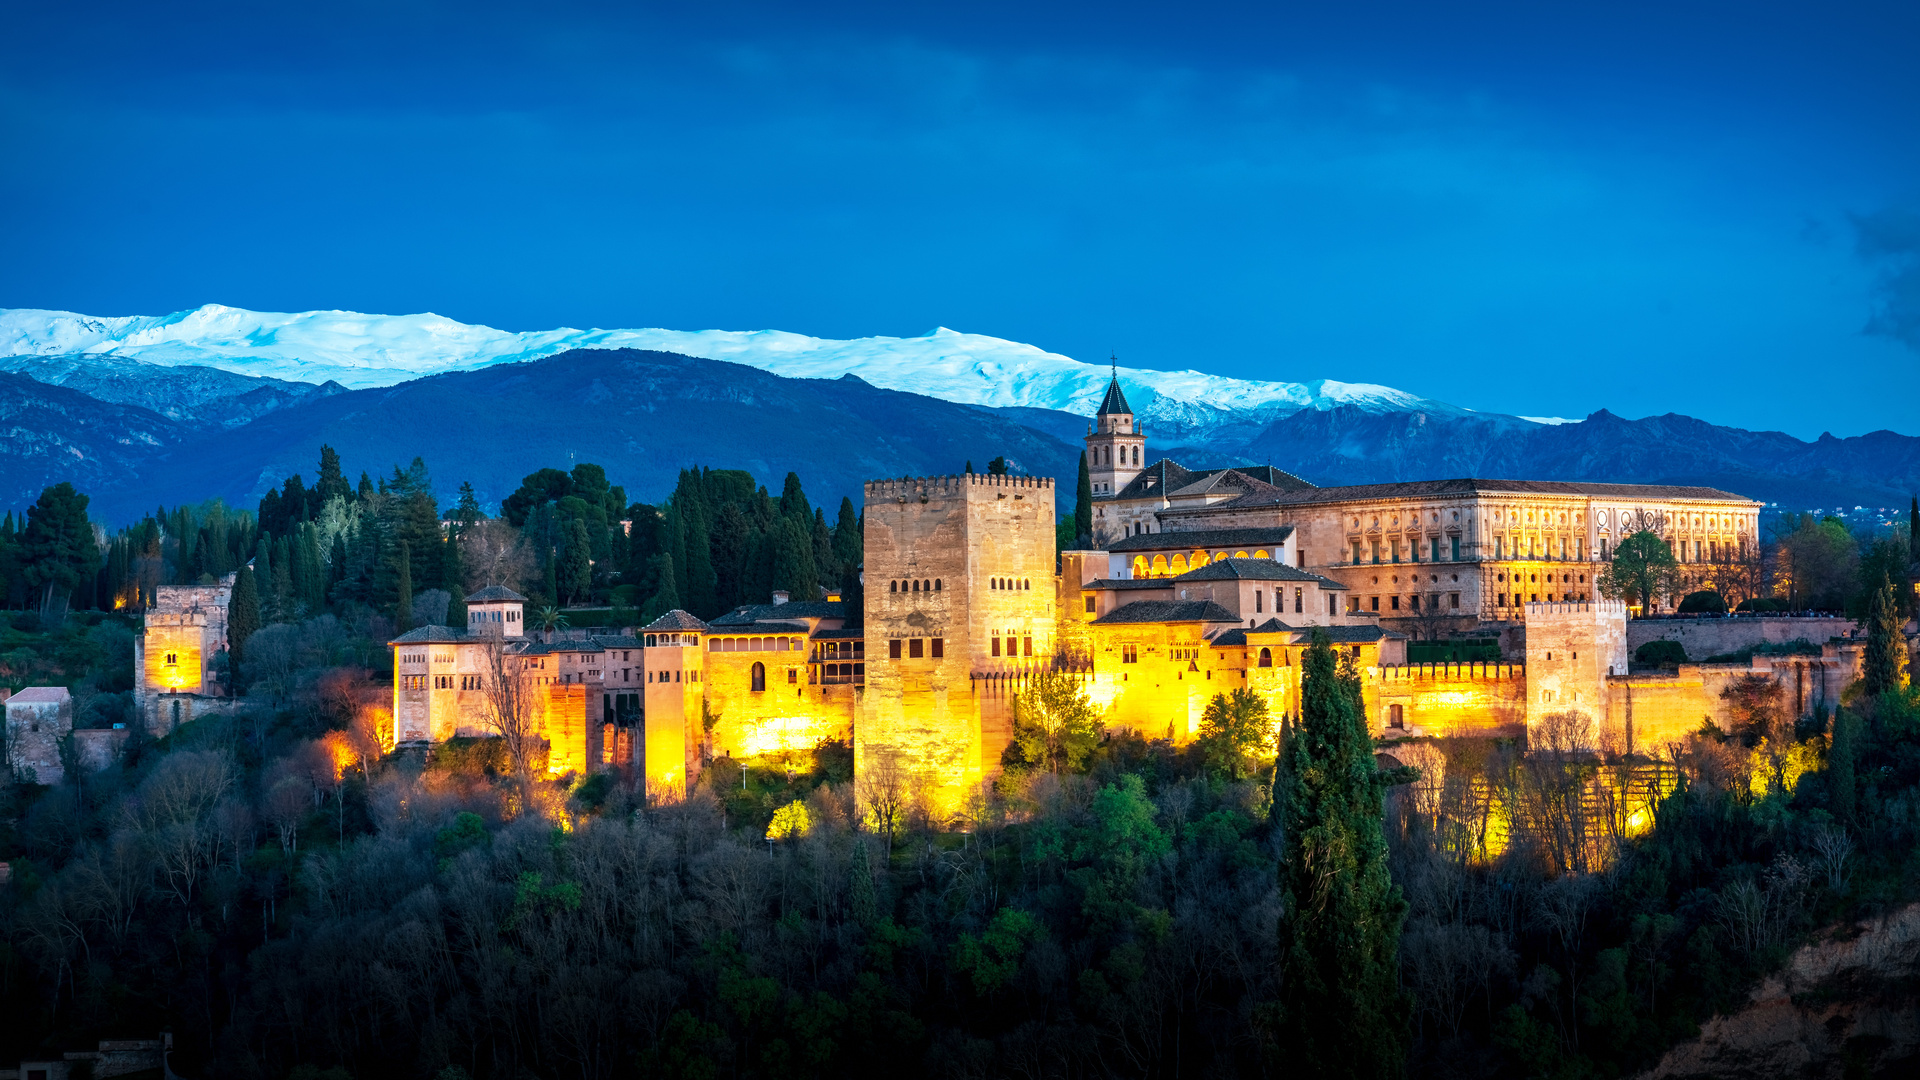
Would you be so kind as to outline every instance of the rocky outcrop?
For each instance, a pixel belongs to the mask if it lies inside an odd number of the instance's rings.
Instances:
[[[1642,1080],[1773,1078],[1786,1077],[1920,1076],[1920,905],[1912,905],[1881,919],[1859,923],[1797,950],[1784,969],[1763,981],[1750,995],[1750,1004],[1733,1015],[1715,1017],[1703,1026],[1697,1038],[1672,1048]]]

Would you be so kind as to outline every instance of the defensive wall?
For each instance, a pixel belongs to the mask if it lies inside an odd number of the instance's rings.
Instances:
[[[1726,617],[1686,618],[1641,618],[1628,621],[1626,631],[1629,654],[1651,641],[1664,640],[1679,642],[1691,660],[1732,653],[1761,644],[1777,645],[1802,639],[1817,645],[1835,638],[1855,637],[1858,627],[1852,620],[1838,616],[1751,616],[1735,615]]]
[[[1527,665],[1504,662],[1433,663],[1378,667],[1364,690],[1370,689],[1375,700],[1368,703],[1375,730],[1388,739],[1437,736],[1516,737],[1526,732],[1527,708]]]

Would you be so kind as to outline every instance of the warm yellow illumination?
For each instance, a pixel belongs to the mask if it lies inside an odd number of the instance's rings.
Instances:
[[[806,835],[810,828],[810,819],[804,803],[796,801],[781,807],[775,811],[766,833],[767,840],[781,840],[796,839]]]

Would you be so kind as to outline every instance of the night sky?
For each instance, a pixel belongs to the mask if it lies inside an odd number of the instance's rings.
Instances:
[[[1090,4],[980,3],[573,5],[0,3],[0,306],[155,315],[214,302],[265,310],[425,311],[514,330],[572,327],[775,328],[830,337],[919,334],[939,325],[1028,342],[1083,359],[1272,379],[1373,381],[1482,410],[1577,417],[1603,407],[1633,417],[1672,411],[1801,437],[1920,426],[1920,4]]]

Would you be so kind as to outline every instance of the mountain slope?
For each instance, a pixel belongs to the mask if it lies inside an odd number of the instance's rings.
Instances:
[[[20,375],[0,372],[0,497],[7,507],[19,510],[34,501],[44,487],[67,480],[86,493],[120,487],[140,475],[157,456],[166,454],[195,438],[184,426],[145,409],[103,402],[75,390],[44,384]]]
[[[0,371],[10,371],[44,383],[72,388],[102,401],[141,407],[186,424],[237,428],[268,412],[316,397],[345,391],[334,381],[319,385],[238,374],[216,368],[193,365],[161,365],[110,355],[98,356],[0,356]]]
[[[334,380],[352,389],[392,385],[420,376],[534,359],[578,348],[636,348],[729,361],[796,378],[832,378],[852,373],[874,385],[969,404],[1092,413],[1110,375],[1107,365],[1083,363],[1030,345],[940,328],[915,338],[873,337],[838,342],[778,331],[554,330],[516,334],[430,315],[384,316],[344,312],[264,313],[210,305],[173,315],[105,318],[33,309],[0,309],[0,356],[117,357],[164,365],[200,365],[250,375],[311,382]],[[1472,415],[1469,411],[1380,386],[1321,380],[1305,383],[1238,380],[1197,372],[1122,368],[1132,406],[1153,434],[1179,441],[1243,442],[1270,421],[1303,410],[1349,407],[1381,412],[1420,410],[1436,415]]]
[[[391,387],[344,392],[286,407],[235,430],[161,446],[122,481],[97,487],[96,505],[105,520],[126,520],[158,502],[195,501],[217,495],[245,507],[292,472],[312,475],[322,443],[337,447],[350,474],[365,470],[377,476],[422,455],[444,498],[469,479],[484,502],[498,501],[536,468],[597,462],[637,500],[655,500],[670,492],[680,469],[697,465],[745,469],[776,492],[787,471],[797,472],[815,499],[860,498],[862,483],[875,477],[959,472],[970,458],[981,472],[992,457],[1004,453],[1020,471],[1072,478],[1079,449],[984,410],[874,387],[856,378],[795,380],[724,362],[634,350],[579,350],[544,359],[434,376]]]

